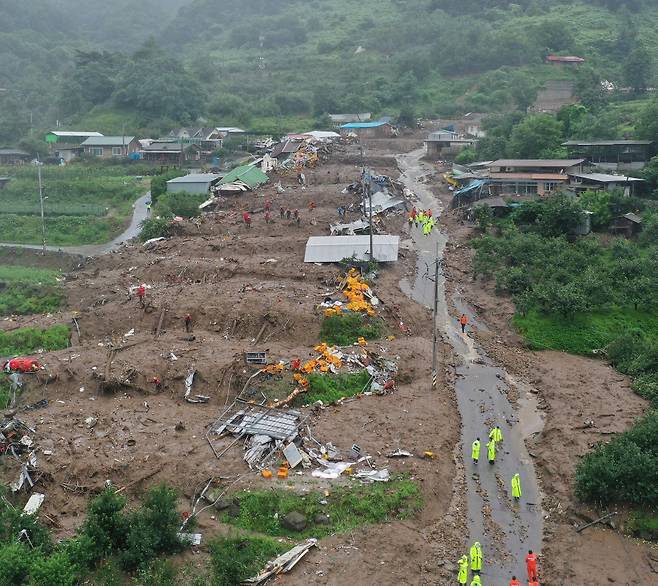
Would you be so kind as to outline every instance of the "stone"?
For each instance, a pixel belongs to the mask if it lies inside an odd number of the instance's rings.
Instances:
[[[300,532],[306,528],[307,524],[307,520],[305,516],[297,511],[292,511],[284,516],[281,520],[281,525],[288,530]]]
[[[330,519],[327,515],[323,514],[317,514],[314,518],[314,523],[317,525],[327,525],[330,523]]]

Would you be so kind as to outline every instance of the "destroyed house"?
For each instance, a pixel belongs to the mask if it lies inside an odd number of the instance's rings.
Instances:
[[[569,174],[581,173],[584,159],[555,160],[547,159],[501,159],[487,164],[486,181],[490,195],[547,195],[556,191],[567,185],[569,181]]]
[[[654,154],[654,145],[653,141],[635,140],[606,140],[586,141],[573,140],[565,142],[562,146],[566,147],[569,156],[575,158],[584,158],[597,167],[605,170],[636,169],[642,169]]]

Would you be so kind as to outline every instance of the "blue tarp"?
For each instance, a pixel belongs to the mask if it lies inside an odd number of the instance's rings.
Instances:
[[[487,182],[484,180],[475,180],[468,185],[462,188],[454,193],[454,197],[456,197],[472,191],[476,189],[480,188]]]

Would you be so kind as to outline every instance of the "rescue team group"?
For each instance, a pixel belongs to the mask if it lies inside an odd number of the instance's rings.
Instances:
[[[459,561],[459,569],[457,579],[458,585],[463,586],[468,584],[469,568],[473,575],[470,586],[484,586],[480,574],[482,570],[483,560],[482,548],[480,542],[475,542],[469,552],[469,556],[463,555]],[[496,426],[490,430],[488,443],[486,444],[488,461],[490,465],[494,464],[496,459],[497,445],[503,441],[503,435],[500,427]],[[538,569],[538,556],[530,549],[525,559],[528,577],[528,586],[539,586]],[[520,475],[516,472],[511,479],[511,494],[514,502],[519,502],[522,496],[522,492]],[[481,444],[479,437],[472,442],[471,455],[474,465],[478,464],[480,458]],[[512,576],[509,586],[523,586],[516,576]],[[460,321],[463,332],[466,321],[463,315]]]

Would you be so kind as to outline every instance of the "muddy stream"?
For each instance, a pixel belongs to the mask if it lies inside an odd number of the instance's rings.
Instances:
[[[445,289],[445,279],[440,270],[438,318],[439,335],[452,346],[457,361],[455,389],[462,423],[461,441],[466,476],[467,494],[455,496],[466,499],[469,535],[465,537],[465,554],[473,541],[480,541],[483,549],[483,583],[489,585],[507,584],[514,573],[522,582],[526,575],[524,558],[530,548],[539,554],[542,541],[542,519],[541,500],[533,463],[526,448],[525,440],[542,429],[542,419],[536,407],[535,395],[494,364],[468,333],[471,328],[486,330],[486,325],[479,321],[473,310],[458,295],[452,300],[457,310],[469,316],[467,335],[462,334],[458,321],[449,315]],[[417,268],[414,282],[404,279],[399,285],[409,297],[429,308],[433,308],[434,290],[434,271],[437,243],[441,259],[448,239],[439,219],[438,228],[429,236],[423,236],[420,228],[411,227],[408,241],[401,243],[417,252]],[[398,164],[402,174],[400,179],[419,199],[417,207],[425,209],[431,208],[436,218],[442,211],[442,205],[421,180],[432,172],[430,166],[420,160],[424,153],[422,149],[398,157]],[[493,466],[488,463],[486,445],[490,428],[500,424],[504,437]],[[511,501],[511,478],[516,472],[520,474],[523,494],[519,505]],[[471,443],[477,437],[481,438],[482,448],[479,464],[474,465],[471,459]],[[506,391],[515,386],[520,398],[516,407],[509,402]]]

